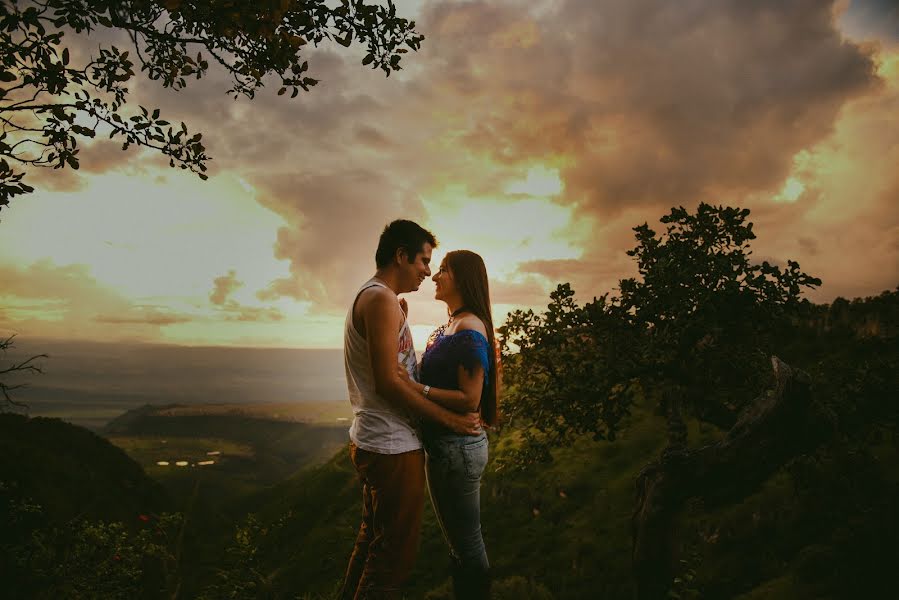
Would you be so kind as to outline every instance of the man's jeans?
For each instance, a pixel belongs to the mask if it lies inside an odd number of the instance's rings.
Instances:
[[[480,479],[488,460],[488,440],[485,432],[476,437],[447,434],[433,437],[425,440],[427,480],[429,491],[438,521],[449,546],[451,555],[460,573],[477,577],[488,572],[489,564],[481,531],[480,514]]]
[[[363,501],[362,521],[349,563],[340,596],[342,600],[373,600],[401,598],[403,585],[411,573],[417,552],[424,498],[424,456],[421,450],[392,455],[369,452],[350,444],[350,455],[362,483]]]

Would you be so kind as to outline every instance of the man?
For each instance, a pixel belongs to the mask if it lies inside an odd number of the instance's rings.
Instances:
[[[401,598],[401,590],[412,569],[417,551],[424,498],[424,453],[414,422],[417,417],[440,423],[461,434],[479,434],[479,413],[459,414],[444,409],[406,386],[400,378],[398,364],[412,375],[417,361],[404,305],[398,298],[398,294],[415,291],[430,273],[431,252],[437,244],[433,234],[411,221],[397,220],[387,225],[380,238],[376,256],[376,273],[358,292],[347,316],[344,341],[346,378],[354,416],[350,432],[350,454],[363,488],[363,516],[340,596],[345,600]]]

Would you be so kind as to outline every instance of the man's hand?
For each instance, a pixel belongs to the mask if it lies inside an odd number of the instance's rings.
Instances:
[[[456,414],[448,420],[447,424],[453,432],[462,435],[476,436],[481,434],[482,431],[480,418],[480,414],[476,412],[461,414]]]
[[[408,371],[404,365],[398,364],[397,368],[397,372],[399,377],[405,383],[411,383],[411,379]]]

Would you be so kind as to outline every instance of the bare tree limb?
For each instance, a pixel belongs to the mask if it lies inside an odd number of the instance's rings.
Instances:
[[[50,357],[45,354],[38,354],[18,363],[14,363],[7,367],[0,369],[0,377],[14,373],[43,374],[42,367],[33,363],[37,360]],[[0,380],[0,393],[5,401],[9,405],[21,408],[27,408],[26,404],[16,401],[11,397],[10,392],[27,386],[27,384],[23,384],[9,385]],[[14,346],[14,342],[15,334],[4,339],[0,340],[0,351],[6,351]]]

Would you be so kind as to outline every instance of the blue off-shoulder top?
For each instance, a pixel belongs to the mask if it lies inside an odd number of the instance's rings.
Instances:
[[[471,373],[479,364],[485,372],[485,382],[490,370],[488,350],[489,344],[487,338],[476,330],[461,330],[451,334],[444,334],[442,329],[438,329],[431,337],[422,356],[420,368],[420,382],[439,389],[459,390],[458,371],[459,364]],[[430,431],[433,427],[426,427]]]

